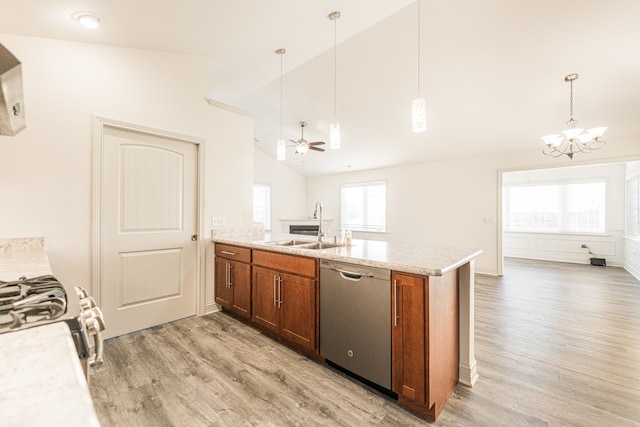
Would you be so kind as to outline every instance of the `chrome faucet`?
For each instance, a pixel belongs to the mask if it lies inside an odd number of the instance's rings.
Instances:
[[[314,214],[314,219],[319,219],[318,236],[318,242],[322,243],[322,239],[326,234],[323,230],[323,208],[322,204],[319,200],[315,205]]]

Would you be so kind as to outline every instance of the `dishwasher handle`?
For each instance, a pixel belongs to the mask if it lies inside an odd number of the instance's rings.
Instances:
[[[339,272],[340,276],[346,280],[357,281],[361,280],[364,277],[374,277],[373,275],[369,274],[365,274],[357,273],[346,270],[338,269],[336,267],[335,271]]]

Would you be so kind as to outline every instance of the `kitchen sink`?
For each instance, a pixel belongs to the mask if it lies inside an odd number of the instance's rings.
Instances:
[[[316,250],[323,249],[334,248],[340,246],[340,245],[332,243],[316,242],[312,243],[299,245],[295,246],[302,249],[312,249]]]
[[[305,240],[279,240],[277,241],[272,241],[264,242],[267,244],[281,246],[293,246],[310,244],[314,244],[314,242],[313,241]]]
[[[277,240],[275,241],[270,241],[264,242],[265,244],[279,246],[293,246],[297,248],[304,249],[308,249],[317,250],[322,249],[333,248],[339,246],[338,244],[321,242],[317,242],[306,240]]]

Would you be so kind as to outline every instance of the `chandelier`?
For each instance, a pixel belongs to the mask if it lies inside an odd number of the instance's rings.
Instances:
[[[580,77],[575,72],[566,76],[564,80],[570,83],[570,117],[566,124],[570,127],[562,132],[563,135],[557,134],[549,135],[542,137],[546,145],[542,152],[552,157],[558,157],[562,155],[567,155],[572,160],[574,153],[584,153],[602,148],[607,143],[600,138],[609,127],[598,127],[589,129],[583,133],[584,129],[575,127],[576,121],[573,116],[573,81]]]

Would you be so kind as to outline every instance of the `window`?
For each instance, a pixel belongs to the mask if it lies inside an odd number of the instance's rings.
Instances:
[[[253,189],[253,221],[263,223],[265,230],[271,230],[271,214],[270,207],[271,203],[270,198],[270,185],[264,184],[254,184]]]
[[[626,183],[626,226],[625,235],[632,238],[640,238],[640,173],[628,179]]]
[[[341,187],[341,227],[357,231],[386,232],[386,182],[382,181],[373,182],[354,184],[346,184]]]
[[[606,185],[604,180],[587,182],[571,182],[535,185],[515,185],[505,186],[504,199],[504,223],[505,231],[531,232],[570,233],[601,234],[605,233],[606,197]]]

